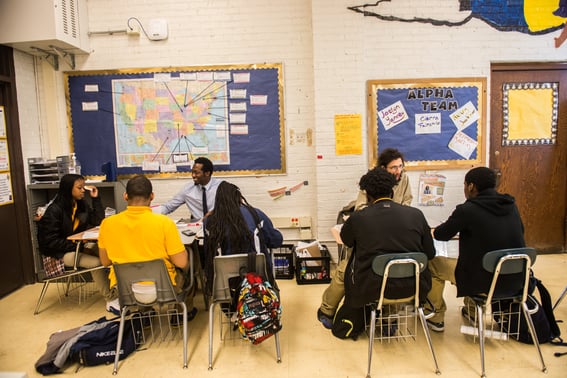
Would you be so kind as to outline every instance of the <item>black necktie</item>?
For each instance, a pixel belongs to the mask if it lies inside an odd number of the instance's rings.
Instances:
[[[208,210],[206,194],[206,188],[204,187],[202,187],[202,194],[203,212],[203,217],[207,214]]]

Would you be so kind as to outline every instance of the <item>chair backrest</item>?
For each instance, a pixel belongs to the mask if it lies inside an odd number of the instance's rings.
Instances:
[[[167,268],[163,259],[157,259],[148,261],[117,264],[113,264],[114,271],[116,276],[120,307],[137,305],[142,306],[150,306],[154,304],[160,304],[178,301],[177,295],[170,278]]]
[[[521,294],[524,301],[528,291],[530,268],[535,262],[537,255],[535,248],[523,247],[525,248],[516,248],[495,250],[485,254],[482,261],[483,267],[486,271],[493,273],[493,276],[487,299],[487,301],[492,301],[493,298],[520,296]],[[508,281],[506,287],[502,288],[498,286],[500,275],[511,275],[517,274],[518,278],[512,281]]]
[[[248,268],[249,258],[248,254],[233,254],[235,255],[216,256],[214,259],[214,267],[213,290],[212,288],[213,301],[222,301],[231,300],[231,296],[229,284],[229,279],[235,277],[239,277],[241,269],[243,267],[245,271],[251,270]],[[256,267],[255,271],[265,278],[267,278],[265,254],[257,254],[255,259]]]
[[[382,284],[380,290],[380,295],[378,301],[378,308],[381,308],[385,300],[390,299],[385,297],[388,278],[406,278],[415,277],[415,290],[412,296],[415,302],[416,308],[419,304],[419,275],[426,268],[428,259],[424,253],[420,252],[400,252],[398,253],[389,253],[376,256],[372,262],[372,269],[374,273],[382,277]]]
[[[420,272],[424,270],[427,265],[427,256],[421,252],[407,252],[403,253],[391,253],[379,255],[374,258],[372,264],[372,268],[375,274],[383,277],[386,272],[386,268],[390,265],[388,272],[388,276],[394,278],[400,278],[411,277],[415,275],[415,269],[411,260],[415,260],[419,264]]]

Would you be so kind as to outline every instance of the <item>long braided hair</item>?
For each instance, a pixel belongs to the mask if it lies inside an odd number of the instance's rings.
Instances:
[[[246,222],[240,210],[241,204],[252,210],[254,210],[248,203],[237,186],[226,181],[222,181],[217,190],[214,209],[211,215],[207,219],[206,225],[207,235],[207,251],[216,251],[218,247],[225,251],[229,246],[233,253],[247,253],[253,244],[253,239]]]
[[[214,210],[206,219],[205,242],[205,269],[207,273],[207,286],[212,285],[213,261],[219,248],[223,252],[230,248],[232,254],[239,253],[248,253],[254,245],[252,236],[245,220],[240,210],[240,206],[244,205],[252,211],[255,211],[248,203],[241,193],[239,188],[235,185],[226,181],[224,181],[219,184],[216,194]]]

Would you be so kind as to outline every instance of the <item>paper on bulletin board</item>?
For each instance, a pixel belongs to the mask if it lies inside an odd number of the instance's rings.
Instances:
[[[8,173],[0,173],[0,206],[13,203],[13,195],[10,174]]]
[[[9,164],[8,145],[7,140],[3,139],[0,139],[0,171],[7,171],[10,169]]]
[[[361,114],[344,114],[340,115],[335,115],[334,119],[335,127],[335,133],[336,155],[349,155],[362,154],[362,118]]]
[[[6,136],[6,125],[4,107],[2,106],[0,106],[0,138],[5,138]]]

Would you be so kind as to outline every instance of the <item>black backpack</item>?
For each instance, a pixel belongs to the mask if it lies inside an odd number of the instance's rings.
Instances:
[[[78,363],[83,366],[96,366],[96,365],[113,363],[115,358],[119,327],[120,323],[119,320],[106,320],[106,318],[101,318],[95,322],[104,322],[104,327],[89,332],[82,336],[71,348],[70,359]],[[121,360],[125,358],[137,349],[137,345],[141,343],[143,339],[142,321],[133,319],[134,320],[126,320],[124,324],[123,337],[119,360]]]
[[[335,337],[342,339],[346,339],[350,338],[356,340],[360,334],[365,330],[365,308],[355,308],[347,306],[343,303],[336,312],[333,322],[332,333]]]
[[[560,337],[561,333],[553,312],[550,295],[547,289],[540,280],[531,275],[530,281],[529,294],[527,300],[527,305],[530,310],[538,306],[538,310],[531,316],[539,343],[541,344],[549,342],[558,345],[566,345]],[[519,303],[504,303],[504,306],[509,306],[511,315],[503,319],[495,317],[496,321],[502,324],[502,328],[512,330],[511,333],[518,329],[518,335],[511,336],[518,341],[529,344],[534,344],[526,321],[521,310]],[[534,295],[535,288],[537,288],[541,300],[541,304]]]

